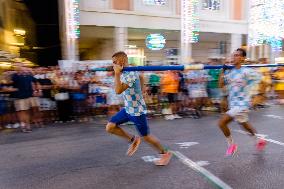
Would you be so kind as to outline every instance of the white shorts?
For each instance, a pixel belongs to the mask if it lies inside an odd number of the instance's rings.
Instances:
[[[234,120],[240,123],[244,123],[249,121],[249,117],[248,116],[249,110],[237,107],[234,107],[232,108],[228,111],[225,113],[228,115],[233,118],[234,118]]]
[[[202,89],[198,90],[200,89],[189,89],[189,94],[190,98],[199,98],[208,97],[207,91]]]

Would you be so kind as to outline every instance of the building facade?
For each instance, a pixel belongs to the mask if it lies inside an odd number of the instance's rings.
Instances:
[[[19,57],[22,51],[25,47],[30,46],[34,46],[36,41],[35,24],[32,19],[28,10],[24,3],[16,1],[10,0],[0,0],[0,50],[7,55],[11,53],[10,58]],[[7,61],[10,60],[8,56]],[[2,59],[5,59],[4,55]]]
[[[143,56],[143,61],[154,62],[169,62],[182,54],[181,51],[186,51],[186,56],[190,56],[191,60],[204,62],[211,58],[219,58],[228,56],[234,49],[247,45],[249,1],[243,0],[164,0],[80,0],[80,27],[79,52],[81,60],[95,59],[99,60],[110,59],[112,53],[118,50],[125,50],[139,62]],[[189,2],[195,3],[195,10],[198,17],[198,22],[197,26],[198,34],[198,41],[187,45],[185,49],[182,47],[181,36],[181,17],[185,14],[193,14],[183,7]],[[161,34],[165,39],[165,47],[159,50],[148,49],[146,39],[151,34]],[[251,52],[256,53],[254,48],[254,50],[247,48]],[[249,57],[257,58],[254,54]]]

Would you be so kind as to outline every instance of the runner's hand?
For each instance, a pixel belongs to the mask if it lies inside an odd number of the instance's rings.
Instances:
[[[116,74],[123,72],[122,71],[123,67],[117,64],[113,64],[113,69]]]

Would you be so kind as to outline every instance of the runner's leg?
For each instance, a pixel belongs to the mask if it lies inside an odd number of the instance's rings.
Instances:
[[[117,114],[113,116],[109,122],[108,122],[106,126],[106,130],[107,132],[118,136],[124,138],[129,141],[131,141],[133,139],[133,135],[130,134],[118,126],[119,125],[121,124],[129,121],[129,119],[125,110],[125,109],[120,110]]]

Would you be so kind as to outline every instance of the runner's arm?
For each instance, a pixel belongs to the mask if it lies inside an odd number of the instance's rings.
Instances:
[[[145,88],[145,79],[143,75],[141,73],[139,76],[141,86],[141,90],[144,94]]]
[[[223,88],[225,84],[224,77],[224,71],[223,69],[219,76],[218,81],[219,88]]]
[[[126,84],[122,82],[121,83],[120,76],[122,74],[118,73],[115,73],[115,90],[116,94],[120,94],[126,90],[128,88],[130,87]]]
[[[114,76],[115,80],[114,82],[115,86],[115,90],[116,94],[120,94],[126,90],[129,86],[121,81],[120,77],[121,79],[121,76],[123,67],[119,65],[115,64],[113,64],[114,74],[115,72]]]

